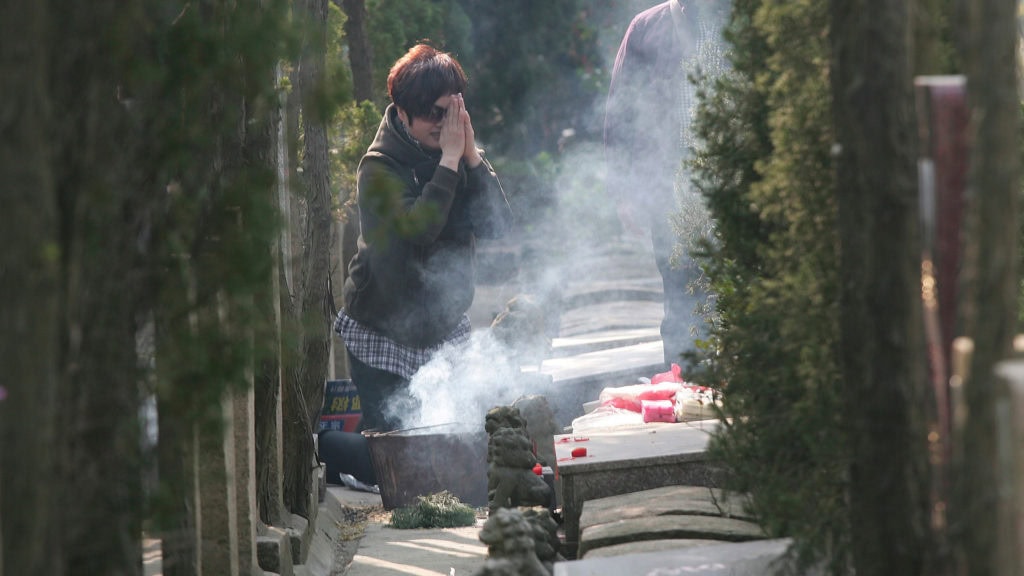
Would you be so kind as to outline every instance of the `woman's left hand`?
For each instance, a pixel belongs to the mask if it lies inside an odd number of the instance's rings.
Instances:
[[[468,111],[466,110],[463,96],[461,93],[453,96],[451,100],[457,106],[458,116],[462,121],[465,141],[463,153],[463,157],[468,168],[476,168],[482,161],[479,151],[475,143],[475,134]],[[448,113],[451,114],[451,109]]]

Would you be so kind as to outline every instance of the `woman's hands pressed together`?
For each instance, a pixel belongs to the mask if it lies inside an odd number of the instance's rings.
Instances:
[[[475,143],[475,133],[462,94],[453,94],[449,100],[446,114],[442,122],[440,141],[442,152],[441,164],[453,170],[457,170],[459,159],[464,159],[468,168],[474,168],[483,162]]]

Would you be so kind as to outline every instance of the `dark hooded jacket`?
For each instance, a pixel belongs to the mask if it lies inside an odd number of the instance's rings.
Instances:
[[[422,149],[399,124],[395,105],[388,106],[375,138],[358,167],[357,186],[360,232],[343,291],[345,310],[356,321],[403,345],[425,348],[440,344],[456,327],[473,302],[475,287],[475,239],[501,237],[511,225],[512,213],[496,175],[487,161],[468,171],[461,161],[458,172],[439,166],[441,152]]]

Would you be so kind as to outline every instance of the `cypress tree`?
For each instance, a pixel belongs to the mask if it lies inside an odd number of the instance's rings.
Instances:
[[[824,560],[835,574],[844,571],[849,536],[844,498],[846,457],[839,417],[843,410],[839,399],[837,250],[834,193],[830,155],[831,133],[828,78],[827,10],[825,4],[811,0],[783,1],[736,0],[727,38],[733,46],[733,73],[720,81],[703,97],[696,124],[701,143],[694,161],[694,178],[716,224],[712,240],[706,243],[702,261],[716,295],[707,379],[723,388],[723,414],[729,422],[712,441],[711,452],[727,464],[731,488],[752,494],[755,513],[771,535],[794,537],[794,554],[799,569]]]

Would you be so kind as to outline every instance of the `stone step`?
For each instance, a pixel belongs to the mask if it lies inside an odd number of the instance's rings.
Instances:
[[[560,306],[563,311],[602,304],[624,302],[653,302],[661,305],[664,299],[660,284],[655,286],[652,282],[649,288],[635,285],[630,286],[620,281],[602,286],[598,284],[590,284],[577,291],[563,295]]]
[[[580,516],[580,530],[586,530],[587,528],[622,520],[670,515],[700,515],[715,516],[753,520],[752,515],[744,511],[744,505],[747,499],[745,495],[724,491],[720,489],[700,486],[666,486],[585,501]]]
[[[589,336],[593,334],[613,330],[623,330],[649,328],[659,329],[664,312],[663,304],[657,301],[643,300],[618,300],[584,306],[563,311],[559,317],[559,337]]]
[[[570,357],[545,359],[540,368],[540,372],[550,375],[554,382],[569,385],[585,384],[592,381],[609,382],[617,382],[621,385],[637,383],[638,377],[649,376],[664,370],[663,345],[660,340],[575,355]],[[587,400],[597,399],[597,393]]]
[[[551,384],[535,390],[547,396],[554,412],[560,429],[565,429],[571,425],[572,420],[584,414],[584,404],[596,400],[604,388],[637,383],[639,377],[652,375],[664,370],[662,344],[660,340],[562,357],[545,359],[539,367],[523,367],[524,378],[544,379]]]
[[[722,544],[722,541],[702,539],[664,539],[662,540],[646,540],[613,545],[592,549],[587,552],[584,559],[606,558],[625,555],[672,551],[693,547]]]
[[[555,563],[553,576],[602,576],[612,574],[673,574],[693,576],[762,576],[781,573],[793,568],[786,559],[786,554],[793,541],[788,539],[769,539],[734,543],[722,543],[703,546],[682,546],[666,550],[615,556],[601,557],[592,552],[584,559]],[[826,573],[821,567],[801,572],[805,576],[821,576]]]
[[[563,358],[580,354],[659,341],[661,337],[659,329],[655,326],[651,327],[608,329],[575,336],[565,336],[552,339],[551,348],[548,358]]]
[[[578,557],[584,557],[588,551],[602,547],[645,540],[682,539],[705,539],[732,542],[740,542],[767,538],[762,528],[757,524],[740,519],[699,515],[667,515],[658,517],[633,518],[589,527],[581,532]]]

